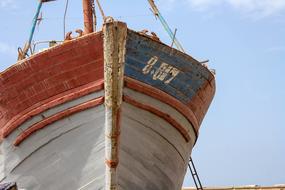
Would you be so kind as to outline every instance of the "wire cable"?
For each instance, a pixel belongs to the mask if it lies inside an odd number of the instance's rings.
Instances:
[[[64,13],[63,28],[63,40],[65,38],[66,28],[66,17],[69,3],[69,0],[66,0],[65,10]]]

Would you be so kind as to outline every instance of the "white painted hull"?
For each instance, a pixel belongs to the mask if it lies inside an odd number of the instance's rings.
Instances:
[[[120,149],[120,163],[118,168],[119,180],[119,185],[120,189],[144,189],[153,190],[162,189],[177,190],[181,189],[187,166],[195,138],[194,131],[191,131],[192,135],[192,140],[187,143],[181,134],[167,122],[154,114],[138,108],[128,103],[123,103],[122,112],[122,123]],[[147,96],[129,89],[125,89],[124,94],[142,102],[145,102],[165,111],[172,115],[176,119],[181,119],[180,122],[188,125],[190,131],[192,127],[183,116],[169,106],[159,101]]]
[[[13,181],[17,182],[19,188],[36,190],[79,189],[87,185],[84,189],[103,189],[104,185],[104,175],[105,171],[104,160],[104,106],[102,105],[73,115],[58,121],[46,127],[27,139],[18,147],[14,147],[13,142],[21,130],[15,131],[7,138],[2,142],[2,149],[4,157],[4,165],[2,169],[2,175],[5,177],[3,182],[9,182]],[[38,122],[38,118],[46,113],[44,113],[34,117],[19,127],[23,130],[28,127],[33,123]],[[58,113],[58,109],[52,109],[46,112]],[[72,103],[68,103],[61,106],[67,108]]]
[[[2,142],[2,152],[4,156],[4,163],[1,173],[5,177],[2,182],[17,181],[19,188],[37,190],[84,189],[104,189],[105,181],[105,146],[104,139],[105,107],[102,105],[73,115],[58,121],[46,127],[25,140],[20,146],[15,148],[12,144],[21,131],[17,130]],[[120,163],[118,167],[118,179],[119,189],[166,189],[177,190],[181,188],[188,161],[194,141],[186,143],[184,139],[179,132],[164,120],[151,113],[147,112],[127,103],[123,103],[122,112],[120,145],[119,151]],[[64,109],[94,98],[98,97],[104,92],[99,92],[78,99],[49,110],[32,118],[18,128],[24,130],[33,124],[39,121],[42,115],[55,114]],[[174,115],[183,122],[188,122],[179,113],[169,106],[152,98],[129,89],[125,88],[124,94],[144,102],[155,104],[157,108],[166,110]],[[190,131],[191,126],[188,123]]]

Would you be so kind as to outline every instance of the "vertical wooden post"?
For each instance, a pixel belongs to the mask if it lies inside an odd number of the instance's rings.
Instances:
[[[117,175],[117,167],[119,163],[119,146],[120,124],[120,116],[122,100],[123,89],[124,73],[125,53],[125,49],[127,32],[127,28],[126,24],[119,22],[115,22],[111,21],[105,23],[103,28],[104,38],[104,72],[105,94],[105,144],[106,174],[105,181],[106,179],[105,188],[107,190],[118,190]]]
[[[93,18],[92,7],[91,0],[83,0],[83,6],[84,22],[84,32],[85,34],[92,33],[94,31],[93,24]]]

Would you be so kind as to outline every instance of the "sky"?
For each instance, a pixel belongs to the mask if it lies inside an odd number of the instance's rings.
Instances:
[[[161,12],[173,30],[177,27],[177,36],[187,53],[201,61],[209,59],[209,67],[216,70],[216,94],[209,110],[202,124],[199,138],[192,155],[194,161],[203,186],[268,185],[285,184],[285,77],[284,73],[285,67],[285,0],[156,0]],[[34,0],[0,0],[0,71],[15,63],[17,56],[17,47],[22,46],[27,41],[32,21],[38,2]],[[110,0],[101,2],[105,13],[127,23],[129,28],[136,30],[146,29],[156,32],[164,43],[171,44],[171,40],[158,21],[153,17],[146,0],[126,0],[114,1]],[[50,40],[63,40],[63,19],[65,0],[59,0],[44,5],[42,11],[43,19],[40,26],[36,28],[34,41]],[[69,0],[69,4],[66,22],[66,31],[72,31],[82,27],[81,0]],[[193,186],[193,181],[189,173],[185,179],[184,186]],[[99,29],[103,20],[98,14]]]

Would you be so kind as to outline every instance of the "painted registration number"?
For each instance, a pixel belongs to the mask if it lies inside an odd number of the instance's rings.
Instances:
[[[147,75],[149,74],[151,75],[153,80],[158,80],[162,81],[166,84],[169,84],[180,72],[178,69],[164,62],[160,63],[160,65],[158,68],[154,68],[154,65],[158,62],[159,58],[157,56],[153,56],[147,63],[143,70],[142,69],[143,74]]]

